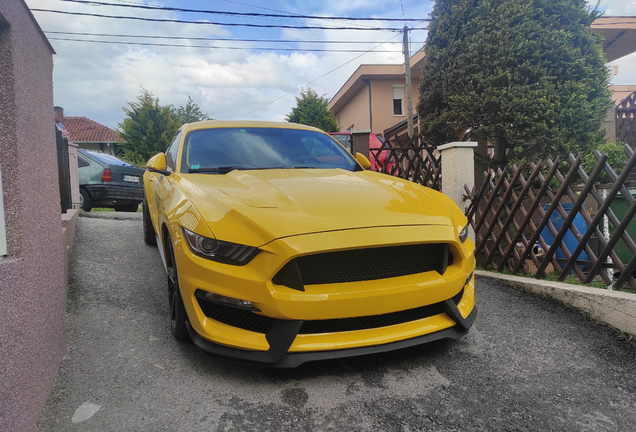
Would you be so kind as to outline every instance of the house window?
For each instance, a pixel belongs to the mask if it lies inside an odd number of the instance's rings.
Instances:
[[[404,85],[393,85],[393,111],[395,116],[404,116]]]

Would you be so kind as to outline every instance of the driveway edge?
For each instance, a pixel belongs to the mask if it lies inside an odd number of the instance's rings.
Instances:
[[[594,319],[605,323],[619,330],[632,336],[636,336],[636,294],[614,291],[550,281],[533,279],[484,271],[476,269],[475,274],[482,277],[501,281],[512,286],[522,288],[533,293],[560,301],[566,305],[583,311]]]

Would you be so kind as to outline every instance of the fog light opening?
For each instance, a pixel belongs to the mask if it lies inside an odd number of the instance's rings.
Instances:
[[[256,311],[261,311],[257,308],[248,300],[239,299],[201,290],[197,290],[196,297],[200,298],[207,301],[221,304],[245,310]]]

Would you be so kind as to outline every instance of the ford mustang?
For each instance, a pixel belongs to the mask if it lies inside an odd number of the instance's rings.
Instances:
[[[208,121],[183,125],[166,151],[149,159],[144,176],[143,233],[146,244],[157,244],[167,272],[171,333],[178,339],[190,339],[205,352],[278,367],[294,367],[308,361],[361,355],[398,349],[446,338],[456,339],[466,334],[475,319],[474,284],[474,246],[467,234],[467,220],[458,207],[443,194],[402,179],[370,171],[368,159],[359,153],[354,157],[330,136],[315,128],[291,123]]]

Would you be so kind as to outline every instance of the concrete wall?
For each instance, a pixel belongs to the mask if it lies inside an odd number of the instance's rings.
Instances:
[[[606,141],[609,142],[616,140],[616,109],[614,106],[608,110],[606,117],[603,122],[602,126],[606,133]]]
[[[0,51],[0,161],[7,241],[7,255],[0,258],[0,431],[32,431],[36,429],[39,416],[54,385],[57,372],[67,348],[65,321],[67,274],[65,265],[66,255],[60,211],[60,202],[57,178],[57,160],[53,120],[52,49],[22,0],[1,0],[0,8]]]
[[[384,80],[377,80],[372,82],[372,94],[373,98],[372,102],[373,110],[373,125],[372,132],[381,133],[386,129],[402,121],[406,120],[406,115],[407,109],[406,92],[404,92],[404,104],[403,115],[394,115],[393,110],[393,85],[405,85],[404,76],[400,79]],[[412,79],[412,97],[414,114],[416,112],[415,107],[419,98],[418,82]]]
[[[339,131],[346,131],[352,124],[355,129],[370,129],[369,122],[369,102],[368,87],[365,85],[361,90],[357,92],[353,98],[343,108],[340,112],[336,113],[336,118],[339,129]]]

